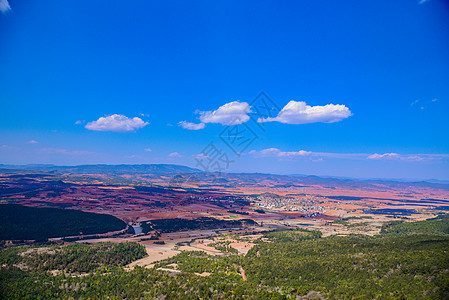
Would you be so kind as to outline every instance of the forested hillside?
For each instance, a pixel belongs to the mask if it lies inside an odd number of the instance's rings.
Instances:
[[[62,237],[69,236],[95,234],[121,230],[126,228],[126,223],[119,219],[111,215],[90,213],[76,210],[49,208],[39,208],[10,204],[0,204],[0,240],[32,240],[43,241],[53,237]]]
[[[50,271],[57,270],[68,274],[77,273],[94,272],[102,268],[107,268],[113,266],[124,266],[137,259],[143,258],[147,255],[144,247],[134,242],[127,242],[123,243],[101,243],[89,245],[90,244],[76,244],[60,246],[56,245],[51,245],[40,247],[32,247],[28,246],[7,248],[0,252],[0,260],[6,265],[33,272]]]
[[[51,248],[14,248],[3,250],[0,256],[0,294],[2,299],[23,299],[30,296],[48,299],[54,298],[135,299],[141,298],[188,299],[290,299],[305,295],[309,298],[350,299],[447,299],[449,294],[449,236],[443,233],[433,234],[416,234],[416,229],[428,227],[428,221],[414,223],[414,233],[397,235],[384,234],[372,237],[358,235],[322,237],[320,232],[303,230],[286,230],[269,232],[255,241],[256,245],[245,255],[237,255],[231,250],[220,256],[212,256],[200,251],[185,252],[159,263],[152,269],[137,268],[129,272],[120,266],[145,255],[136,244],[120,245],[88,245],[64,246],[63,251]],[[90,272],[89,276],[69,276],[75,272]],[[173,269],[180,273],[160,271],[156,268]],[[20,255],[23,250],[29,258]]]
[[[395,221],[382,225],[381,233],[388,235],[396,235],[419,234],[423,234],[444,235],[449,234],[449,214],[447,215],[441,215],[435,218],[419,222],[413,222]]]

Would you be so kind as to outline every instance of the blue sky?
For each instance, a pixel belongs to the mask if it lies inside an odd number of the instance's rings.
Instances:
[[[199,158],[213,159],[202,151],[212,144],[233,162],[220,167],[232,172],[263,172],[363,177],[449,179],[449,11],[449,4],[445,0],[351,1],[181,1],[0,1],[0,164],[50,163],[67,165],[101,163],[172,163],[196,166]],[[244,149],[236,153],[219,138],[229,126],[252,130],[256,138]],[[263,90],[283,112],[273,109],[271,118],[261,117],[254,122],[255,109],[251,102]]]

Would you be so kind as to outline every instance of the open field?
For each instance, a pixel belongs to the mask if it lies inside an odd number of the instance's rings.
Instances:
[[[178,173],[175,178],[188,180],[172,184],[173,173],[117,172],[94,172],[83,169],[64,169],[57,172],[33,172],[21,170],[0,173],[0,203],[18,204],[27,206],[72,209],[112,215],[137,228],[149,220],[181,218],[191,220],[206,217],[227,221],[250,219],[258,224],[238,231],[264,231],[283,228],[302,228],[321,231],[324,236],[357,233],[368,235],[377,235],[383,223],[391,220],[416,221],[428,219],[446,211],[449,204],[449,185],[424,182],[409,183],[382,181],[343,180],[310,176],[303,177],[256,174],[224,174],[222,180],[218,181],[206,174],[198,173]],[[149,256],[141,265],[150,265],[155,261],[174,255],[179,251],[199,248],[215,253],[202,241],[217,233],[213,230],[161,234],[159,241],[164,241],[164,245],[154,244],[151,236],[126,234],[97,240],[124,241],[137,241],[146,246]],[[246,245],[233,244],[238,251],[247,251]]]
[[[397,215],[401,214],[413,219],[434,214],[436,210],[445,209],[449,206],[449,186],[441,184],[356,181],[341,181],[332,179],[318,180],[314,178],[252,174],[245,175],[227,174],[225,183],[210,183],[208,178],[200,178],[194,182],[188,182],[181,186],[166,186],[170,176],[151,174],[118,175],[114,174],[80,174],[65,173],[60,174],[0,174],[0,202],[11,203],[37,207],[50,207],[78,209],[91,212],[111,214],[127,222],[137,222],[143,219],[192,218],[202,216],[211,216],[219,218],[248,218],[256,220],[271,219],[282,219],[306,217],[326,219],[342,218],[367,215],[375,216],[378,210],[400,210]]]

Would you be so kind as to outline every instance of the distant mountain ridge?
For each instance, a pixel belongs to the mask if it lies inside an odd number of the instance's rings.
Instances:
[[[169,164],[120,164],[116,165],[102,164],[67,166],[61,166],[46,164],[12,165],[0,164],[0,172],[16,171],[45,172],[54,172],[80,174],[144,174],[167,175],[192,174],[196,174],[198,180],[210,181],[210,174],[198,169],[181,165]],[[401,187],[408,186],[439,188],[449,190],[449,185],[447,182],[438,180],[412,180],[408,181],[399,179],[364,179],[296,174],[292,175],[284,175],[264,173],[223,173],[219,179],[221,183],[229,182],[229,184],[236,184],[239,180],[233,183],[232,179],[240,179],[250,184],[265,180],[286,180],[281,184],[313,184],[335,186],[351,186],[355,188],[368,185],[384,185]],[[295,180],[299,178],[299,182]]]
[[[127,164],[112,165],[104,164],[87,165],[67,166],[45,165],[8,165],[0,164],[0,169],[24,170],[35,171],[54,171],[76,173],[128,173],[143,174],[147,173],[158,174],[191,173],[197,173],[202,172],[201,170],[180,165],[168,164],[137,164],[133,165]]]

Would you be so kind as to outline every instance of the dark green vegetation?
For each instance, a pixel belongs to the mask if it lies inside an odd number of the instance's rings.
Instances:
[[[348,225],[349,223],[347,221],[339,220],[334,220],[333,223],[335,224]]]
[[[445,234],[449,234],[449,215],[442,215],[435,218],[424,221],[412,223],[411,222],[395,221],[382,225],[381,233],[389,235],[394,235],[417,234],[431,234],[436,235]]]
[[[372,216],[361,216],[359,217],[353,216],[351,217],[345,218],[342,220],[351,220],[366,219],[373,219]]]
[[[218,242],[214,242],[207,245],[210,247],[213,247],[218,250],[223,252],[227,252],[237,254],[238,252],[239,251],[230,246],[231,241],[216,241]]]
[[[250,296],[252,291],[275,291],[280,299],[295,295],[305,295],[309,293],[317,293],[332,299],[349,299],[353,298],[368,299],[378,298],[431,299],[443,299],[449,295],[449,237],[424,235],[395,237],[380,236],[376,237],[355,236],[320,238],[321,234],[316,232],[293,230],[272,232],[265,235],[269,242],[260,242],[245,256],[232,255],[228,256],[210,256],[200,252],[185,252],[158,265],[164,268],[175,262],[179,269],[187,273],[212,272],[211,278],[223,278],[223,281],[240,283],[234,288],[240,292],[239,297]],[[247,281],[243,283],[240,274],[243,268]]]
[[[236,214],[245,215],[249,215],[249,213],[244,211],[230,210],[228,210],[228,213]]]
[[[76,236],[81,233],[85,235],[121,230],[125,228],[126,224],[122,221],[114,216],[102,214],[89,213],[76,210],[68,210],[52,208],[38,208],[9,204],[2,204],[0,207],[0,240],[31,240],[44,241],[52,237]]]
[[[133,261],[147,256],[144,246],[134,242],[127,242],[125,243],[112,243],[84,244],[76,244],[60,246],[58,245],[52,245],[40,247],[33,247],[27,246],[21,247],[7,248],[0,252],[0,261],[8,266],[17,266],[21,269],[36,272],[57,270],[69,273],[77,273],[94,272],[104,267],[119,266],[125,266]]]
[[[311,231],[303,229],[299,229],[295,230],[291,230],[273,231],[267,233],[263,236],[273,242],[296,242],[320,238],[323,234],[319,231]]]
[[[434,235],[426,232],[429,225],[438,222],[446,223],[447,217],[440,217],[434,220],[414,223],[413,234],[406,230],[398,234],[387,233],[374,237],[357,235],[322,237],[320,231],[288,230],[268,232],[261,238],[255,241],[256,245],[245,255],[235,255],[233,249],[223,256],[211,256],[199,251],[185,252],[157,264],[155,269],[138,268],[132,271],[126,271],[118,266],[126,263],[112,258],[116,252],[110,251],[104,255],[96,256],[99,250],[93,250],[87,255],[89,247],[111,247],[111,245],[78,245],[61,257],[63,261],[73,257],[92,257],[93,263],[100,257],[101,262],[92,267],[69,269],[69,265],[48,259],[52,254],[46,253],[42,260],[38,254],[29,271],[24,271],[13,265],[19,262],[17,253],[25,248],[14,248],[3,250],[0,255],[0,298],[8,299],[45,298],[88,298],[137,299],[141,298],[190,299],[294,299],[299,295],[320,296],[331,299],[449,299],[449,237],[441,226]],[[117,246],[121,249],[120,254],[128,257],[127,262],[140,256],[139,246]],[[90,270],[89,276],[52,275],[47,271],[54,269],[69,271]],[[159,267],[173,269],[173,262],[182,273],[173,273],[155,270]],[[209,277],[200,277],[194,273],[211,272]],[[224,242],[215,246],[230,246]],[[35,252],[42,248],[33,247]],[[388,226],[397,226],[394,222]],[[27,258],[19,258],[21,262]]]
[[[158,232],[165,233],[181,231],[197,230],[201,230],[216,229],[225,228],[240,227],[248,225],[254,225],[257,223],[251,219],[233,220],[221,220],[213,218],[207,217],[202,217],[191,220],[187,219],[176,218],[172,219],[162,219],[149,221],[142,223],[142,229],[144,233],[154,230]]]

